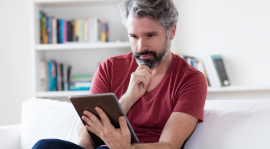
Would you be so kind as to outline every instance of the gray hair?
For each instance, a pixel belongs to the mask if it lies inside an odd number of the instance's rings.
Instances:
[[[128,17],[130,14],[134,17],[143,18],[143,17],[147,17],[155,21],[159,22],[164,26],[167,31],[167,32],[171,30],[173,26],[177,23],[178,19],[178,12],[172,0],[123,0],[119,5],[120,10],[122,19],[122,22],[125,26]]]

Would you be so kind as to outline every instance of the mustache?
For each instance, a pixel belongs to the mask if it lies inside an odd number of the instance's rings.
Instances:
[[[150,54],[154,56],[154,58],[157,58],[157,53],[153,51],[138,51],[140,52],[136,52],[134,55],[135,58],[138,59],[139,59],[140,54],[141,55],[145,55]]]

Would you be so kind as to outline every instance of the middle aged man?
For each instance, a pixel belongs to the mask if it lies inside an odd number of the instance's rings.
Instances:
[[[85,128],[94,133],[102,139],[109,148],[141,148],[145,149],[150,148],[163,148],[161,149],[172,148],[179,149],[195,128],[198,122],[203,121],[203,110],[206,96],[207,86],[204,75],[189,65],[180,57],[170,52],[170,41],[174,39],[178,14],[172,0],[126,0],[121,3],[121,14],[123,18],[123,22],[127,29],[132,50],[132,52],[127,54],[109,58],[102,63],[94,76],[90,94],[105,93],[112,92],[116,94],[122,107],[126,113],[139,139],[140,144],[130,144],[130,134],[126,122],[123,117],[119,118],[121,129],[115,129],[112,125],[104,112],[99,108],[95,108],[103,121],[98,120],[94,115],[86,111],[83,120],[89,125]],[[90,148],[89,135],[82,129],[80,133],[80,145]]]
[[[101,117],[101,121],[91,113],[87,111],[84,112],[83,120],[89,125],[80,128],[79,137],[79,146],[73,144],[72,148],[94,148],[93,142],[86,130],[93,132],[103,140],[107,146],[98,148],[123,149],[176,149],[183,148],[184,142],[191,135],[198,122],[203,122],[203,110],[206,98],[207,86],[204,75],[188,64],[185,60],[170,52],[170,44],[175,35],[178,13],[172,0],[124,0],[120,5],[121,15],[128,32],[132,52],[122,55],[109,58],[101,63],[93,78],[90,94],[106,93],[111,92],[115,93],[131,124],[140,142],[135,144],[130,143],[131,137],[124,117],[119,117],[120,129],[116,129],[110,122],[105,113],[99,108],[95,108]],[[58,147],[72,143],[59,140],[44,140],[37,143],[34,147],[38,148],[47,142],[58,144]]]

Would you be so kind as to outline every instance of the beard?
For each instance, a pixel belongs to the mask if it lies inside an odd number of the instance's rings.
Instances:
[[[169,52],[170,50],[169,51],[171,43],[171,42],[167,37],[166,40],[164,44],[162,46],[160,50],[157,50],[161,52],[158,53],[150,50],[145,51],[141,51],[137,52],[134,53],[134,57],[138,65],[142,64],[147,66],[151,69],[156,67],[157,66],[162,62]],[[146,55],[149,54],[153,56],[153,58],[147,59],[142,59],[141,60],[140,55]]]

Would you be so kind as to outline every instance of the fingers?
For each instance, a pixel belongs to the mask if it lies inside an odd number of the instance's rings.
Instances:
[[[149,85],[150,81],[149,81],[144,77],[137,76],[139,77],[133,78],[135,79],[134,82],[139,85],[142,84],[144,89],[147,89]]]
[[[110,120],[107,116],[106,114],[101,108],[97,107],[95,109],[98,113],[102,121],[104,126],[107,127],[113,127],[113,126],[110,121]]]
[[[138,84],[143,83],[144,88],[147,89],[148,85],[150,84],[151,78],[151,74],[146,71],[148,70],[143,69],[145,70],[140,70],[136,72],[133,72],[131,78],[131,80],[130,81],[135,83]]]
[[[136,71],[144,69],[148,70],[148,71],[150,74],[152,70],[146,65],[141,64],[137,67]]]
[[[84,114],[87,115],[82,117],[82,118],[94,131],[94,132],[98,133],[99,131],[104,129],[104,127],[102,123],[95,115],[90,112],[86,110],[85,112],[84,110]],[[91,131],[90,129],[89,131]]]
[[[124,138],[128,136],[130,136],[130,131],[127,125],[127,124],[126,120],[124,116],[120,116],[122,117],[119,117],[119,123],[122,134],[122,135]]]

